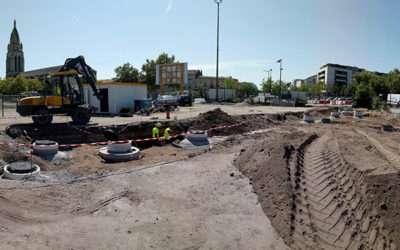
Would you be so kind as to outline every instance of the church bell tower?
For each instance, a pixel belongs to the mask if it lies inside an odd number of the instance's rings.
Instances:
[[[14,27],[11,34],[10,41],[9,45],[8,46],[6,62],[6,77],[14,77],[18,75],[19,73],[24,72],[24,61],[23,46],[21,42],[20,43],[20,39],[16,26],[16,22],[14,19]]]

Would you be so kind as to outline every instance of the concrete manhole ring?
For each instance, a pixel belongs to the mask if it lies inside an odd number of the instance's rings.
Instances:
[[[50,155],[57,154],[58,150],[58,143],[53,141],[47,140],[37,140],[39,141],[35,141],[32,146],[33,152],[33,154],[38,155]],[[41,145],[45,145],[46,146],[41,146]]]
[[[315,120],[314,116],[312,115],[304,114],[303,121],[309,123],[313,123]]]
[[[321,121],[321,123],[326,124],[327,124],[331,123],[331,119],[329,118],[322,118]]]
[[[131,147],[130,152],[121,153],[111,152],[109,151],[108,147],[104,147],[99,149],[99,155],[105,160],[111,162],[121,162],[134,160],[138,160],[140,155],[140,151],[139,149],[135,147]]]
[[[337,118],[341,117],[340,116],[339,112],[331,112],[331,117]]]
[[[4,167],[4,177],[10,179],[15,180],[24,178],[29,177],[36,177],[40,175],[40,168],[39,166],[35,164],[31,164],[30,162],[15,162],[17,163],[12,163]]]
[[[355,110],[354,113],[354,117],[359,118],[363,118],[363,115],[361,111]]]
[[[187,139],[190,141],[207,141],[208,139],[208,134],[206,132],[199,130],[192,130],[194,131],[189,131],[187,135]]]
[[[353,112],[351,111],[342,111],[342,114],[346,116],[352,116],[353,114]]]
[[[381,131],[384,132],[391,132],[393,131],[393,127],[392,125],[382,124],[381,127]]]
[[[117,153],[127,153],[131,152],[131,150],[132,144],[129,142],[113,142],[109,144],[108,145],[108,152]]]

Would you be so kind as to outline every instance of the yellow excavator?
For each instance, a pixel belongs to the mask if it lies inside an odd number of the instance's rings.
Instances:
[[[81,75],[85,78],[86,82],[90,84],[95,96],[100,100],[102,98],[95,85],[96,81],[95,72],[91,67],[86,64],[83,56],[79,56],[75,58],[70,58],[66,60],[64,65],[60,70],[60,72],[52,74],[45,82],[44,85],[43,95],[39,96],[25,97],[18,101],[17,108],[17,112],[22,116],[32,116],[33,122],[38,125],[47,125],[51,123],[54,115],[57,114],[62,114],[71,116],[74,123],[79,124],[84,124],[88,123],[91,117],[91,114],[95,108],[85,104],[82,84],[79,75]]]

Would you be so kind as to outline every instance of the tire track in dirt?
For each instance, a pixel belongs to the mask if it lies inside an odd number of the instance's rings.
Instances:
[[[390,149],[381,144],[379,141],[363,131],[358,131],[360,130],[356,131],[361,135],[365,136],[378,150],[388,161],[394,168],[394,170],[400,171],[400,157],[398,152],[394,152]]]
[[[5,198],[0,196],[0,231],[4,231],[13,230],[18,227],[22,225],[30,225],[42,223],[46,222],[43,220],[31,218],[30,218],[20,215],[24,212],[20,210],[22,209],[17,209],[14,207],[10,206],[10,203],[14,203],[13,202]]]
[[[389,245],[380,235],[380,232],[375,230],[371,225],[370,218],[365,211],[365,205],[362,201],[362,193],[360,193],[358,180],[362,177],[361,172],[350,166],[342,156],[337,139],[331,134],[325,134],[310,144],[298,149],[297,160],[293,168],[295,188],[294,194],[295,200],[292,218],[293,222],[292,227],[293,242],[296,247],[302,249],[353,249],[368,245],[374,247]]]
[[[105,199],[99,201],[85,209],[81,210],[78,214],[83,215],[92,214],[98,211],[99,211],[107,206],[112,203],[123,198],[128,198],[131,202],[135,203],[139,203],[141,201],[140,200],[139,196],[135,193],[131,191],[126,190],[118,193],[116,193]]]

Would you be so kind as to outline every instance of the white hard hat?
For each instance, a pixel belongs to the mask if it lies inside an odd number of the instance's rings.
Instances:
[[[161,123],[156,123],[155,126],[157,127],[161,127]]]

